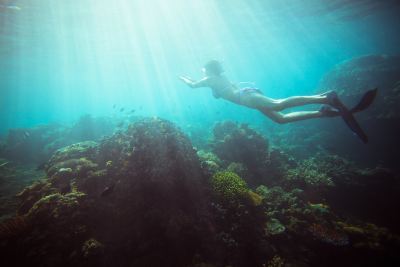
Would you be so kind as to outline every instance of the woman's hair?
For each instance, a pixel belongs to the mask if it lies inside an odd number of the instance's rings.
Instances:
[[[215,75],[221,75],[224,71],[222,67],[222,64],[217,60],[211,60],[204,65],[204,69],[209,73],[211,73]]]

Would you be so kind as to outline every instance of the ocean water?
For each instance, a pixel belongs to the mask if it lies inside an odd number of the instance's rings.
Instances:
[[[0,248],[7,256],[3,261],[34,266],[160,266],[213,267],[270,266],[398,266],[400,243],[399,217],[400,199],[400,173],[398,156],[400,127],[400,3],[396,0],[379,1],[365,0],[245,0],[0,0]],[[258,111],[213,97],[210,88],[190,88],[178,79],[182,74],[199,81],[205,63],[213,59],[222,62],[225,76],[240,87],[257,87],[268,97],[279,99],[334,90],[349,108],[355,105],[368,90],[378,88],[378,93],[370,108],[354,115],[369,138],[368,145],[361,142],[340,117],[308,120],[283,125],[276,123]],[[320,105],[307,105],[292,110],[319,110]]]
[[[210,59],[222,60],[227,76],[234,82],[252,82],[270,97],[282,98],[294,95],[314,93],[322,76],[336,64],[350,58],[367,54],[395,54],[399,52],[399,24],[398,7],[396,1],[325,1],[311,0],[300,3],[296,1],[191,1],[112,1],[21,1],[1,1],[0,14],[0,65],[1,100],[0,107],[0,132],[5,133],[9,128],[34,126],[40,123],[59,122],[71,123],[84,114],[103,116],[112,114],[114,105],[137,110],[141,115],[162,116],[182,124],[207,123],[224,118],[257,123],[265,121],[262,115],[212,98],[208,88],[190,90],[176,78],[180,75],[187,75],[195,79],[202,78],[201,67]]]

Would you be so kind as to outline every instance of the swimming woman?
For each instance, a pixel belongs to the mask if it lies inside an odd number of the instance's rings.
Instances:
[[[203,67],[204,77],[200,81],[195,81],[186,76],[179,76],[182,81],[192,88],[205,87],[210,87],[215,98],[222,98],[236,104],[258,110],[277,123],[286,123],[314,118],[338,116],[340,114],[328,105],[337,108],[338,97],[334,91],[330,91],[323,94],[308,96],[295,96],[282,99],[273,99],[263,95],[259,89],[250,87],[240,88],[228,80],[223,74],[224,71],[220,62],[216,60],[211,60]],[[319,111],[300,111],[288,113],[280,112],[291,107],[307,105],[308,104],[324,104]]]

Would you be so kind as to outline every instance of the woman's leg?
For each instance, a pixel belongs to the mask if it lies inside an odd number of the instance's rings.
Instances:
[[[269,108],[265,108],[263,109],[259,109],[262,113],[271,119],[275,122],[282,124],[287,123],[303,120],[311,119],[316,118],[326,117],[326,116],[323,112],[319,111],[305,111],[293,112],[285,114],[283,113],[268,109]]]
[[[284,110],[284,109],[293,107],[306,105],[311,104],[329,104],[327,96],[323,95],[314,95],[312,96],[294,96],[283,99],[279,99],[275,101],[275,107],[273,107],[273,110],[278,111]]]
[[[300,96],[296,96],[290,97],[283,99],[273,99],[265,96],[261,94],[250,94],[243,97],[242,98],[241,104],[250,107],[258,109],[263,109],[265,108],[276,111],[281,111],[287,108],[311,104],[328,104],[329,102],[327,95]]]

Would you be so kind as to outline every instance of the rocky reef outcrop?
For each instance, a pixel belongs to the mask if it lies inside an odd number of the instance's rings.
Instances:
[[[103,140],[99,143],[91,142],[78,143],[57,151],[49,161],[46,167],[47,178],[28,187],[18,195],[21,201],[17,216],[23,223],[13,228],[30,228],[29,232],[21,231],[1,243],[2,251],[20,263],[36,266],[126,266],[130,265],[149,266],[183,266],[192,259],[196,250],[201,246],[200,237],[207,228],[207,212],[205,208],[204,183],[199,161],[189,140],[170,122],[158,119],[148,119],[135,123],[125,132],[121,132]],[[22,237],[19,233],[27,234]]]
[[[231,121],[224,121],[216,124],[213,129],[213,140],[211,145],[213,153],[220,159],[224,161],[226,165],[232,164],[230,167],[245,176],[247,181],[252,185],[256,185],[262,183],[262,179],[266,174],[267,163],[269,158],[268,149],[268,143],[266,139],[257,132],[245,124],[237,124]]]

